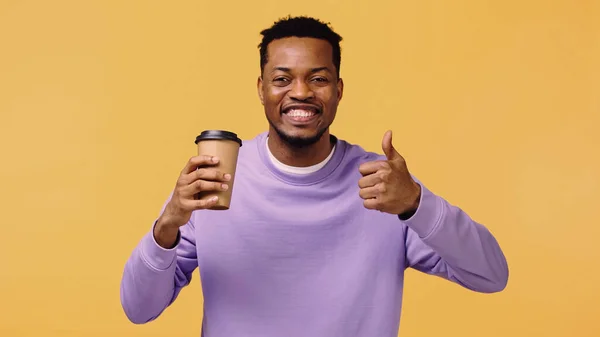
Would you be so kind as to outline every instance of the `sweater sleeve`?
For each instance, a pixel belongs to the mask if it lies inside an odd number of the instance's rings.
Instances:
[[[156,243],[153,233],[153,229],[145,235],[134,249],[126,263],[121,281],[120,296],[122,308],[130,321],[137,324],[147,323],[155,319],[169,306],[174,302],[182,288],[190,283],[193,271],[198,267],[194,233],[194,225],[191,219],[187,224],[181,227],[175,247],[167,250]]]
[[[496,239],[486,227],[470,218],[464,211],[431,192],[421,182],[417,180],[421,187],[421,199],[417,211],[408,219],[404,221],[406,225],[406,250],[407,266],[428,274],[439,276],[457,283],[466,288],[477,292],[490,293],[502,291],[507,285],[509,273],[506,259]]]

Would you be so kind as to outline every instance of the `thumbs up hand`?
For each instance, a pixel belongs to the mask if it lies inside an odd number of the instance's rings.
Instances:
[[[405,160],[396,150],[392,144],[392,131],[385,132],[382,142],[382,148],[387,160],[373,161],[361,164],[359,168],[362,177],[359,181],[359,185],[360,189],[359,194],[364,201],[363,203],[366,208],[397,215],[416,210],[418,206],[421,192],[420,185],[414,181],[408,170]]]

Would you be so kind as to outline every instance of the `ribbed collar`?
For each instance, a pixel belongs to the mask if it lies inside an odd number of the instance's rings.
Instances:
[[[278,169],[273,163],[269,157],[265,144],[268,133],[264,132],[256,137],[256,144],[260,159],[267,168],[269,172],[279,179],[287,183],[294,185],[309,185],[316,184],[324,180],[336,170],[342,162],[344,156],[347,148],[346,142],[338,140],[335,136],[331,135],[332,141],[336,143],[336,147],[332,157],[326,165],[317,171],[309,174],[296,174],[284,172]]]

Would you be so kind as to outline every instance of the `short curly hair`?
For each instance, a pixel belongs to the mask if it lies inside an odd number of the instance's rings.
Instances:
[[[288,16],[277,21],[270,27],[261,31],[262,41],[258,46],[260,50],[260,63],[261,75],[264,70],[264,66],[268,61],[267,48],[270,43],[275,40],[288,37],[307,37],[325,40],[332,46],[332,55],[333,63],[336,68],[338,78],[340,74],[341,56],[341,50],[340,43],[343,38],[330,27],[330,23],[326,23],[314,18],[305,16],[295,16],[297,17]]]

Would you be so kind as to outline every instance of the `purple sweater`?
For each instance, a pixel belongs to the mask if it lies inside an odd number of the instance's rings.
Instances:
[[[193,270],[199,267],[204,299],[203,336],[208,337],[308,337],[395,337],[398,333],[403,291],[404,272],[407,267],[445,278],[477,292],[499,292],[506,286],[508,275],[507,262],[496,240],[484,226],[474,221],[464,212],[422,186],[422,196],[418,210],[409,220],[401,221],[398,216],[365,209],[358,192],[359,166],[362,162],[386,158],[339,139],[331,161],[318,171],[307,175],[294,175],[280,171],[272,164],[264,144],[266,137],[265,133],[245,142],[240,152],[230,211],[196,211],[189,223],[180,229],[181,238],[174,249],[164,249],[157,245],[150,230],[142,239],[126,263],[121,285],[121,302],[127,316],[132,322],[140,324],[156,319],[176,298],[183,287],[189,284]]]

